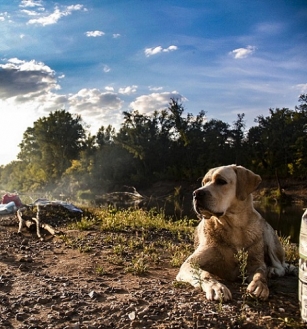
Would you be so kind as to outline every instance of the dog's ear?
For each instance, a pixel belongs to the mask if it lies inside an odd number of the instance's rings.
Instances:
[[[234,169],[237,175],[236,194],[237,198],[240,200],[245,200],[249,194],[256,190],[261,181],[261,177],[260,176],[245,168],[241,166],[234,166]]]

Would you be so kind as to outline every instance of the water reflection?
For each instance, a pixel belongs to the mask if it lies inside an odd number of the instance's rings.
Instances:
[[[259,202],[255,203],[255,207],[261,214],[271,225],[277,232],[281,236],[290,236],[293,243],[298,243],[299,241],[300,226],[304,207],[301,205],[294,205],[296,204],[286,206],[275,204],[262,204]]]

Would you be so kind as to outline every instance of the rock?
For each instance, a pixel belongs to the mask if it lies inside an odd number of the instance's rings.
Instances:
[[[135,320],[136,316],[136,315],[135,311],[133,311],[129,313],[128,316],[131,321]]]
[[[91,299],[92,297],[92,299],[97,297],[98,295],[94,290],[92,291],[88,294],[90,297]]]
[[[23,321],[28,318],[28,315],[25,313],[19,312],[21,313],[17,313],[15,317],[16,320],[19,321]]]

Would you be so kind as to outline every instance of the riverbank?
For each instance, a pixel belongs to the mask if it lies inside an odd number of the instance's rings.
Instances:
[[[199,188],[201,184],[201,179],[199,182],[175,181],[168,181],[166,180],[157,182],[148,188],[140,189],[139,193],[149,198],[177,197],[178,199],[192,200],[192,194],[195,189]],[[287,202],[301,205],[307,208],[307,181],[294,181],[286,180],[281,182],[281,187],[282,193],[286,196]],[[254,200],[259,200],[262,198],[266,198],[276,203],[277,185],[275,180],[264,180],[253,193]]]

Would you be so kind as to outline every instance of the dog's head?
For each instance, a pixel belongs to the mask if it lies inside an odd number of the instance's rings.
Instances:
[[[219,217],[225,214],[229,208],[248,198],[251,193],[257,188],[261,181],[260,176],[241,166],[231,165],[210,169],[202,181],[202,186],[193,192],[193,206],[197,214],[203,217],[211,217],[212,215]]]

